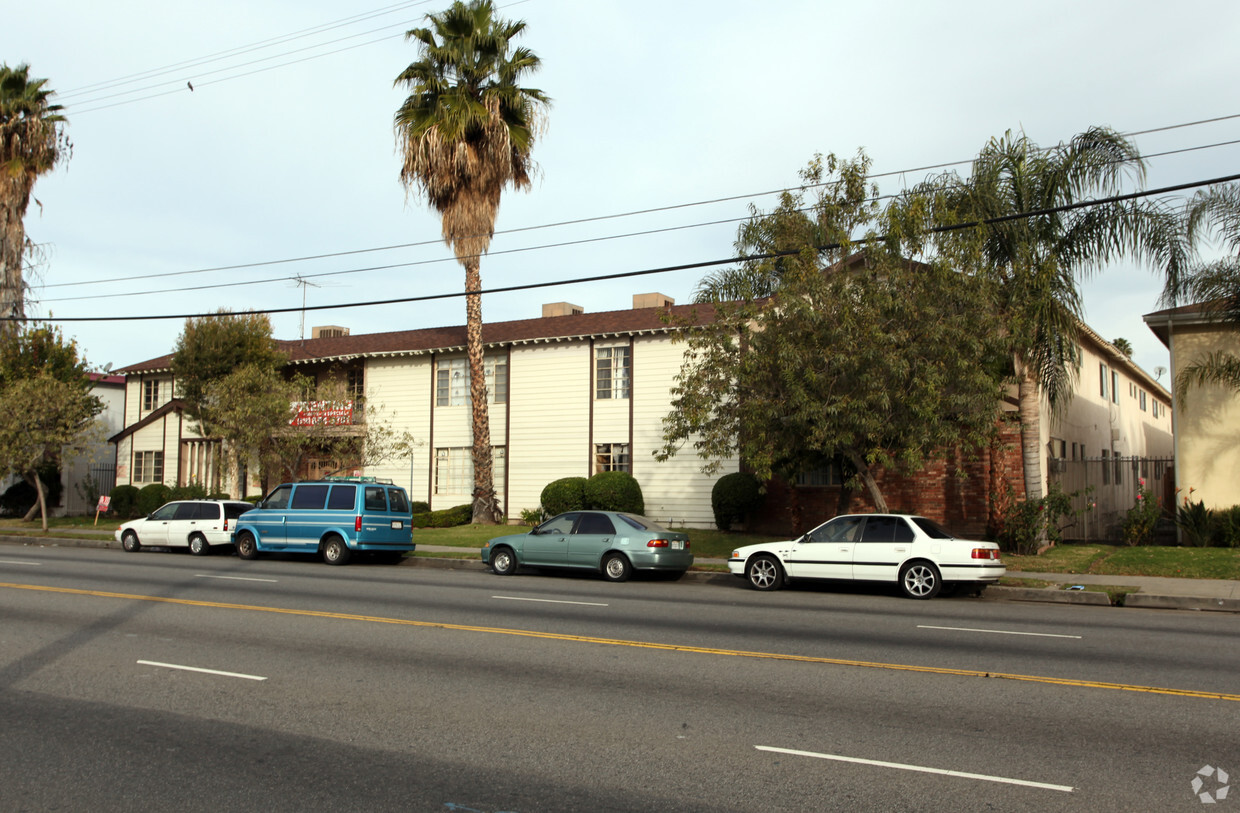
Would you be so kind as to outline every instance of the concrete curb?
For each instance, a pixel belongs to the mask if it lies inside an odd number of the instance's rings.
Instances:
[[[1082,591],[1070,591],[1047,588],[1032,588],[1010,587],[991,585],[983,593],[984,598],[1013,601],[1022,601],[1056,603],[1083,605],[1112,606],[1109,597],[1106,593]]]
[[[1160,609],[1173,609],[1240,613],[1240,600],[1222,598],[1173,596],[1137,593],[1127,595],[1124,607]]]

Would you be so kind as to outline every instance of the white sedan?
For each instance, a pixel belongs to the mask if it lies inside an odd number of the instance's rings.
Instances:
[[[906,596],[917,599],[930,599],[945,585],[971,584],[983,585],[995,582],[1006,573],[996,542],[962,540],[925,517],[889,514],[869,514],[837,516],[798,539],[746,546],[733,551],[727,565],[732,574],[746,579],[757,590],[777,590],[787,581],[798,579],[853,580],[897,582]]]

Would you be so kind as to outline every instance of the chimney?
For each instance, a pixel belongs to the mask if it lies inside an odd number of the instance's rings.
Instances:
[[[550,303],[542,305],[542,315],[544,318],[549,317],[569,315],[576,315],[584,313],[584,309],[581,306],[566,302],[560,302],[556,303]]]
[[[675,300],[669,296],[659,293],[633,294],[633,309],[656,308],[661,308],[670,307],[675,304]]]
[[[326,326],[320,326],[312,327],[312,339],[327,338],[335,338],[348,336],[350,332],[349,328],[341,326],[330,325]]]

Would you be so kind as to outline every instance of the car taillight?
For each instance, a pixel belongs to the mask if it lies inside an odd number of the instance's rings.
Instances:
[[[360,532],[362,525],[362,518],[359,514],[359,516],[355,516],[355,529],[354,527],[355,532]]]
[[[654,539],[647,542],[647,547],[652,548],[666,548],[669,544],[668,540],[662,539]]]
[[[227,531],[229,530],[228,519],[229,518],[225,518],[223,524],[223,531]]]
[[[1000,559],[1000,553],[998,549],[978,548],[972,549],[972,559]]]

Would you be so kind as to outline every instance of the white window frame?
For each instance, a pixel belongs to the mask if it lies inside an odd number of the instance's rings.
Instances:
[[[147,484],[163,482],[164,456],[163,451],[158,450],[134,451],[131,482]]]
[[[594,445],[594,473],[609,471],[617,471],[632,472],[632,457],[630,443],[603,443]]]
[[[158,379],[147,379],[143,381],[143,411],[152,411],[160,405],[160,388],[161,381]]]
[[[617,399],[627,399],[631,398],[632,378],[632,349],[630,345],[613,345],[595,347],[595,359],[596,379],[595,383],[596,399],[600,400]]]
[[[462,406],[470,403],[470,394],[468,360],[462,356],[457,358],[441,359],[436,362],[436,406]],[[488,395],[488,403],[506,403],[508,396],[508,360],[506,355],[485,356],[483,360],[485,382]]]
[[[472,494],[474,489],[472,454],[472,447],[436,447],[435,452],[434,495]],[[503,483],[506,473],[506,446],[492,446],[492,481],[496,484]]]

